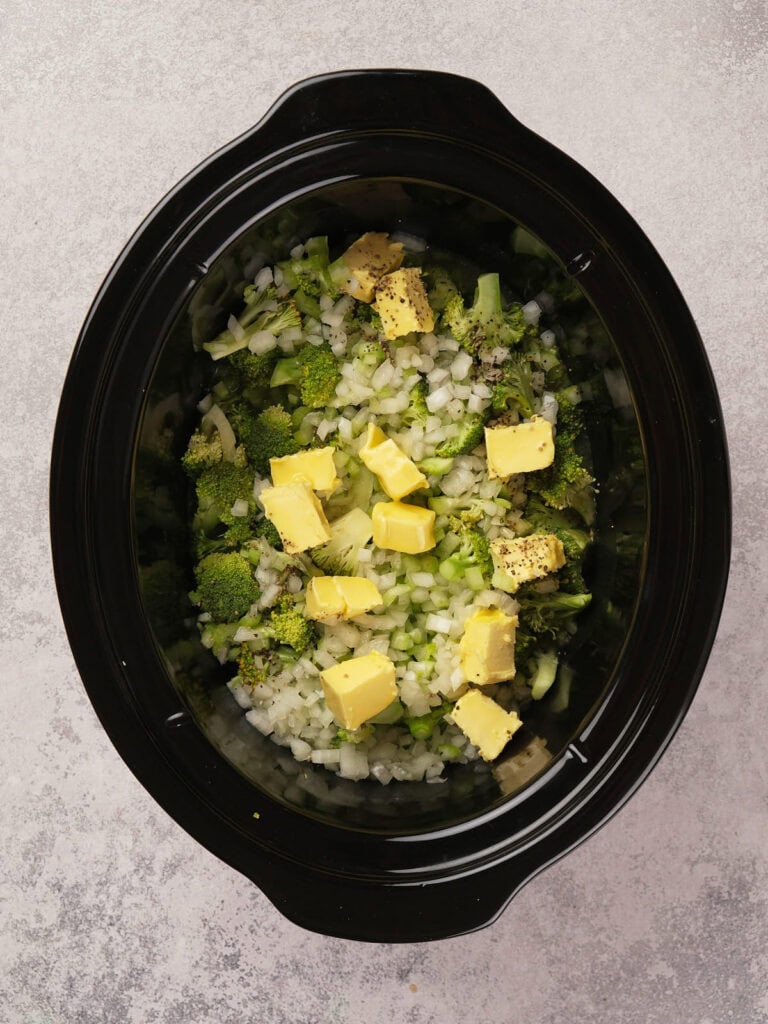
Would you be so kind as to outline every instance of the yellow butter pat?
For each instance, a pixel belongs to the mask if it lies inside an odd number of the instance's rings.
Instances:
[[[352,244],[343,255],[342,259],[349,270],[350,277],[339,286],[354,298],[368,303],[372,301],[376,285],[384,275],[399,268],[404,256],[402,243],[391,242],[387,233],[368,232]]]
[[[306,616],[315,620],[321,620],[333,617],[353,618],[380,606],[383,602],[381,594],[375,584],[366,578],[341,576],[312,577],[307,587],[306,598]]]
[[[485,428],[485,439],[489,477],[505,479],[516,473],[524,473],[542,469],[552,464],[554,457],[553,427],[551,423],[541,417],[533,417],[530,421],[512,426]]]
[[[301,452],[283,457],[270,459],[270,471],[275,486],[298,482],[305,482],[314,490],[330,494],[339,484],[331,446]]]
[[[383,489],[389,497],[398,500],[417,490],[429,486],[426,477],[392,439],[387,439],[382,430],[373,423],[369,423],[365,443],[359,453],[361,459],[368,469],[377,475]]]
[[[366,655],[348,660],[321,671],[320,676],[327,706],[338,723],[347,729],[355,729],[386,708],[399,696],[395,680],[395,665],[389,658],[376,651]]]
[[[467,620],[459,647],[462,668],[467,680],[479,685],[489,685],[512,679],[515,674],[515,638],[518,616],[511,616],[496,608],[483,608],[472,614]]]
[[[565,563],[565,556],[562,543],[558,537],[553,534],[534,534],[509,540],[500,538],[491,541],[490,548],[494,569],[491,585],[509,593],[514,593],[522,584],[545,576],[560,569]]]
[[[415,331],[425,333],[434,330],[434,318],[421,277],[419,268],[404,268],[385,275],[376,286],[374,307],[381,318],[383,331],[387,339],[392,340]]]
[[[267,517],[280,533],[286,553],[297,553],[327,542],[331,536],[330,528],[319,500],[307,483],[297,482],[264,489],[259,496]]]
[[[421,553],[432,549],[435,544],[434,532],[435,512],[429,509],[393,501],[376,503],[372,509],[373,539],[375,546],[411,554]]]
[[[470,690],[457,701],[451,713],[453,721],[479,751],[482,758],[487,761],[494,760],[501,752],[511,737],[523,725],[516,712],[507,712],[496,702],[478,690]]]

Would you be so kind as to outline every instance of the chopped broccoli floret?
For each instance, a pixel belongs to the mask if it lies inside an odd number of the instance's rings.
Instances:
[[[547,633],[557,635],[564,623],[585,608],[591,602],[591,593],[571,594],[559,591],[545,594],[533,593],[519,594],[521,628],[525,631],[538,634]]]
[[[426,476],[442,476],[448,473],[451,469],[453,465],[453,457],[431,457],[422,460],[418,463],[418,467]]]
[[[458,295],[458,289],[446,270],[441,266],[427,267],[423,271],[427,287],[429,304],[433,311],[438,313],[444,310],[448,302]]]
[[[316,625],[305,617],[303,611],[299,611],[294,605],[290,596],[282,599],[277,607],[269,616],[268,629],[278,643],[289,646],[300,656],[316,639]]]
[[[252,501],[253,473],[246,467],[223,461],[203,470],[197,479],[196,488],[198,503],[198,525],[209,528],[219,522],[232,525],[236,520],[231,511],[235,502],[239,500]]]
[[[255,665],[255,658],[253,653],[246,644],[242,644],[237,658],[238,670],[238,674],[243,684],[247,686],[252,687],[265,681],[268,675],[268,666],[264,663],[260,668]]]
[[[429,392],[429,387],[425,378],[420,375],[417,375],[416,381],[409,391],[409,406],[403,413],[403,420],[408,425],[412,425],[416,424],[424,426],[429,416],[429,412],[426,405],[426,398]]]
[[[500,413],[509,411],[511,402],[523,417],[530,418],[534,413],[534,395],[531,364],[525,355],[515,352],[502,365],[499,372],[499,379],[493,385],[492,406],[493,412]]]
[[[182,457],[182,463],[187,474],[191,477],[196,477],[205,470],[221,462],[223,456],[221,440],[216,430],[209,436],[199,429],[192,434],[186,451]]]
[[[484,433],[484,418],[481,414],[469,413],[461,424],[459,432],[455,437],[449,438],[437,447],[436,454],[439,458],[453,458],[470,452],[482,442]]]
[[[450,521],[451,528],[459,537],[461,541],[460,547],[440,563],[438,571],[447,581],[466,578],[469,570],[478,570],[481,575],[480,585],[472,589],[481,589],[484,582],[490,580],[493,574],[493,566],[488,539],[477,528],[465,524],[461,519],[452,517]]]
[[[296,453],[300,449],[294,437],[291,414],[278,405],[271,406],[258,413],[253,406],[245,402],[240,402],[229,411],[229,418],[245,449],[249,461],[260,474],[266,473],[269,469],[269,459]]]
[[[209,612],[214,622],[231,623],[242,617],[259,597],[259,588],[254,578],[251,564],[237,553],[217,553],[206,556],[196,567],[197,589],[191,597],[204,611]]]
[[[587,590],[582,574],[582,564],[585,551],[590,541],[590,536],[583,528],[583,524],[577,514],[568,509],[557,511],[547,506],[534,494],[529,500],[524,511],[524,523],[529,523],[540,532],[554,533],[562,542],[567,565],[558,573],[558,580],[561,588],[571,593],[582,594]]]
[[[553,464],[546,469],[528,475],[526,481],[530,489],[539,494],[546,504],[555,509],[562,510],[569,508],[577,512],[588,526],[594,521],[595,511],[594,479],[585,467],[583,457],[576,448],[577,436],[571,430],[560,429],[555,439],[555,454]]]
[[[229,359],[229,365],[235,372],[242,387],[268,387],[274,367],[280,354],[280,350],[276,348],[268,352],[260,354],[256,354],[246,349],[239,350],[231,355]]]
[[[201,559],[207,555],[217,552],[238,550],[251,539],[253,532],[251,525],[246,517],[238,517],[221,535],[212,537],[203,532],[198,534],[195,547],[197,558]]]
[[[328,241],[326,236],[315,236],[306,242],[303,256],[278,263],[279,268],[283,275],[283,282],[291,291],[300,290],[306,296],[317,298],[324,294],[333,297],[338,296],[339,290],[331,276]]]
[[[327,343],[319,346],[305,345],[295,356],[282,359],[276,364],[270,383],[271,387],[277,387],[289,384],[299,387],[303,404],[311,408],[323,408],[331,402],[341,376],[337,360]]]
[[[558,664],[558,655],[554,649],[548,649],[539,653],[535,669],[530,681],[532,699],[539,700],[545,696],[554,682],[557,674]]]
[[[283,544],[279,533],[273,523],[265,517],[255,524],[253,529],[256,536],[264,538],[272,547],[278,550],[283,550]]]
[[[354,575],[357,571],[359,563],[359,552],[372,537],[372,521],[363,508],[357,507],[330,523],[331,540],[311,550],[311,557],[315,564],[329,574],[338,575]]]
[[[252,300],[238,319],[241,329],[236,336],[228,327],[212,341],[204,344],[203,348],[210,353],[212,359],[218,360],[248,347],[250,341],[254,334],[263,331],[268,331],[276,336],[286,329],[301,326],[301,315],[292,299],[275,303],[273,289],[266,289],[260,293],[253,287],[247,289],[244,297],[250,296]]]
[[[474,356],[482,348],[516,345],[532,333],[531,325],[526,323],[519,306],[503,311],[499,278],[499,274],[483,274],[478,279],[473,305],[468,310],[461,296],[457,294],[448,299],[442,317],[450,329],[454,337],[465,350]]]

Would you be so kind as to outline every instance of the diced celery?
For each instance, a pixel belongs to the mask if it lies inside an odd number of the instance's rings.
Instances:
[[[481,570],[478,567],[474,566],[467,569],[464,574],[464,579],[467,585],[474,591],[480,591],[484,589],[485,584]]]

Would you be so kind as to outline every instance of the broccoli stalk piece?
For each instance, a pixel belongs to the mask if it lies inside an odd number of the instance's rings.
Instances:
[[[359,563],[359,551],[368,543],[372,536],[372,520],[362,508],[357,507],[330,523],[331,540],[311,550],[311,558],[316,565],[327,573],[333,575],[354,575],[357,571]]]
[[[548,649],[541,652],[538,656],[533,674],[530,680],[532,700],[541,700],[546,694],[554,683],[557,674],[558,664],[558,655],[554,649]]]
[[[331,276],[328,240],[326,236],[315,236],[305,243],[303,256],[277,263],[283,277],[283,283],[292,291],[300,291],[305,297],[317,299],[324,294],[335,299],[339,294],[339,289]]]
[[[291,597],[287,596],[282,598],[278,605],[271,613],[267,626],[267,633],[280,644],[291,647],[297,655],[301,655],[306,649],[316,641],[316,630],[315,625],[312,621],[305,618],[304,613],[296,608]]]
[[[422,716],[406,717],[405,721],[414,740],[427,740],[431,737],[437,724],[452,710],[453,704],[444,700],[440,706]]]
[[[516,345],[532,333],[531,328],[525,321],[519,306],[504,312],[502,305],[499,274],[483,274],[478,279],[473,305],[467,309],[461,295],[453,295],[446,303],[442,317],[455,338],[464,349],[474,356],[483,348]]]
[[[436,449],[437,458],[452,458],[469,453],[483,441],[485,418],[479,413],[470,413],[464,418],[457,435],[442,442]]]
[[[219,360],[247,347],[254,334],[267,330],[275,336],[290,328],[301,326],[301,317],[298,309],[292,299],[278,303],[276,308],[263,308],[266,303],[262,304],[253,320],[247,320],[247,326],[241,323],[242,331],[236,336],[230,329],[226,329],[212,341],[203,345],[204,349],[209,352],[213,360]],[[252,312],[258,304],[254,303],[252,307],[247,307],[246,313]],[[270,289],[266,289],[261,295],[267,295]],[[273,306],[274,302],[270,300],[269,305]]]
[[[212,537],[203,532],[198,534],[195,545],[196,556],[199,560],[212,553],[228,551],[236,551],[240,549],[252,538],[253,532],[251,525],[245,516],[237,519],[221,535]]]
[[[462,579],[474,590],[481,590],[493,575],[493,565],[488,540],[476,527],[466,524],[459,518],[452,517],[449,521],[451,528],[459,537],[461,541],[460,547],[440,563],[438,569],[441,576],[450,581]]]
[[[454,461],[452,457],[430,457],[420,461],[417,466],[425,475],[438,477],[447,474],[451,469]]]
[[[305,345],[297,355],[279,360],[276,365],[270,383],[272,388],[291,384],[299,387],[302,403],[310,408],[321,408],[327,406],[333,399],[337,385],[342,376],[336,359],[328,345],[324,344],[319,346]]]
[[[231,525],[239,518],[232,515],[232,508],[236,501],[243,500],[252,502],[253,474],[248,468],[229,462],[222,461],[202,471],[197,479],[196,486],[198,509],[196,526],[208,532],[215,527],[218,522]]]
[[[191,436],[186,450],[181,461],[185,470],[190,477],[195,478],[205,470],[220,463],[223,458],[222,444],[219,434],[215,431],[209,436],[202,431],[198,429]]]
[[[251,564],[239,554],[234,552],[211,554],[202,559],[195,570],[197,589],[191,596],[192,600],[211,615],[213,621],[220,623],[232,623],[246,614],[251,606],[257,601],[260,593],[258,586],[254,578]]]
[[[361,371],[367,375],[371,374],[384,362],[387,357],[387,352],[379,341],[371,339],[365,339],[356,343],[352,350],[352,354],[354,358],[355,364]]]
[[[523,354],[515,353],[501,367],[498,381],[493,384],[491,408],[496,413],[504,413],[512,407],[517,409],[524,418],[533,417],[535,398],[532,381],[532,369],[529,360]]]

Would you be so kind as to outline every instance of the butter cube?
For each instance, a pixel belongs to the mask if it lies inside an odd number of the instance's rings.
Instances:
[[[282,538],[284,548],[287,553],[297,553],[327,542],[331,536],[331,531],[320,502],[308,484],[303,482],[297,482],[264,489],[259,496],[267,517],[274,525]]]
[[[320,676],[327,706],[338,723],[346,729],[356,729],[366,721],[383,711],[397,698],[398,692],[395,680],[395,665],[389,658],[376,651],[366,655],[348,660],[321,671]]]
[[[383,604],[382,596],[375,584],[366,578],[341,576],[312,577],[307,587],[306,606],[306,614],[308,618],[321,621],[335,616],[346,618],[353,618]]]
[[[506,712],[499,704],[478,690],[470,690],[457,701],[451,713],[453,721],[479,751],[482,758],[487,761],[494,760],[501,752],[511,737],[523,724],[515,712]]]
[[[377,475],[382,487],[390,498],[397,500],[417,490],[428,486],[427,478],[398,446],[395,441],[386,437],[379,427],[369,422],[366,440],[359,453],[361,459],[368,469]]]
[[[491,585],[512,594],[524,583],[541,578],[561,568],[566,562],[562,543],[558,537],[552,534],[533,534],[528,536],[508,540],[500,537],[490,542],[490,548],[494,569]]]
[[[468,618],[459,647],[462,667],[468,681],[481,685],[489,685],[512,679],[515,674],[515,635],[518,622],[517,616],[511,616],[496,608],[482,608]]]
[[[394,501],[377,503],[372,509],[373,535],[374,544],[381,548],[385,548],[410,554],[422,553],[432,549],[435,544],[434,531],[435,511]]]
[[[392,340],[415,331],[426,333],[434,329],[434,314],[430,307],[419,268],[404,268],[388,274],[381,278],[376,287],[374,307],[381,318],[383,331],[387,339]]]
[[[297,482],[306,482],[313,490],[330,494],[339,484],[333,456],[333,449],[329,446],[324,448],[312,449],[283,457],[270,459],[270,470],[273,482],[276,486]]]
[[[402,243],[391,242],[387,233],[367,232],[347,249],[342,258],[350,272],[350,278],[339,286],[354,298],[368,303],[372,301],[377,283],[386,274],[400,267],[404,256]]]
[[[552,464],[554,457],[553,427],[551,423],[541,417],[533,417],[530,421],[511,426],[485,428],[485,439],[489,477],[505,479],[516,473],[530,472],[542,469]]]

